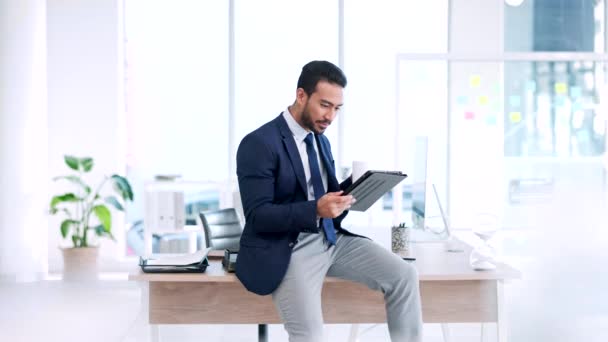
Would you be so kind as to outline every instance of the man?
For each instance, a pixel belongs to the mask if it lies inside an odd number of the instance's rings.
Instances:
[[[292,342],[308,341],[317,342],[322,340],[323,322],[321,300],[321,290],[325,276],[334,276],[362,283],[384,293],[389,330],[392,341],[421,341],[422,325],[418,277],[415,268],[394,254],[368,239],[351,233],[341,227],[341,222],[356,199],[341,194],[352,182],[350,178],[339,185],[335,175],[335,166],[328,139],[323,134],[335,118],[343,103],[343,89],[347,83],[345,75],[337,66],[325,61],[312,61],[304,66],[298,81],[295,102],[276,118],[247,135],[240,143],[237,154],[237,172],[242,202],[246,218],[236,270],[236,275],[249,291],[262,295],[270,294]]]

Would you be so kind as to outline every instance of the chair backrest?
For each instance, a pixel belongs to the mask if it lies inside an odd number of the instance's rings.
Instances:
[[[233,206],[235,209],[238,217],[241,223],[241,226],[244,226],[245,222],[244,212],[243,209],[242,202],[239,189],[233,192]]]
[[[220,250],[228,248],[233,249],[238,249],[242,232],[241,225],[235,209],[232,208],[202,212],[199,213],[205,234],[205,238],[207,246],[215,250]]]

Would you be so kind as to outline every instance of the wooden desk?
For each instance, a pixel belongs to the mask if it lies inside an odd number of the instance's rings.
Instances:
[[[224,272],[220,261],[212,258],[206,274],[147,274],[139,272],[129,275],[130,280],[144,282],[144,304],[149,309],[149,324],[186,324],[209,323],[226,324],[232,323],[245,324],[270,324],[281,323],[270,296],[259,296],[247,291],[233,274]],[[465,252],[457,253],[445,252],[443,243],[419,243],[412,246],[412,255],[416,257],[415,264],[419,273],[424,323],[497,322],[499,342],[505,342],[507,338],[503,288],[503,281],[520,277],[520,272],[502,263],[494,271],[473,271],[469,265],[470,247],[463,244]],[[329,277],[325,280],[322,295],[324,322],[329,323],[386,323],[385,307],[382,293],[371,290],[361,284]]]

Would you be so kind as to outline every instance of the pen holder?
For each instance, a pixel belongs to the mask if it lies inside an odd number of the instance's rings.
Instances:
[[[397,254],[401,256],[406,256],[409,252],[409,242],[410,228],[405,226],[404,224],[399,224],[401,225],[391,227],[391,241],[392,251]]]

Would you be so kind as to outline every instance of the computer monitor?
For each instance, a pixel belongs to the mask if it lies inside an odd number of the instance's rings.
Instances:
[[[413,229],[411,239],[412,241],[421,242],[433,242],[450,241],[451,236],[446,213],[441,203],[438,192],[434,184],[432,185],[433,189],[433,194],[428,197],[436,199],[440,215],[441,221],[436,220],[439,218],[436,214],[429,216],[429,207],[431,207],[427,202],[427,198],[426,193],[428,177],[428,137],[417,137],[415,140],[414,165],[411,174],[413,180],[412,189],[412,225]],[[446,247],[450,251],[460,251],[453,247]],[[436,222],[427,222],[432,218]]]
[[[413,171],[411,174],[413,183],[412,186],[412,218],[413,228],[421,229],[425,229],[426,203],[427,166],[428,141],[427,137],[416,137],[414,147],[414,160]]]
[[[445,213],[442,205],[440,199],[440,198],[436,187],[434,183],[432,186],[436,201],[439,209],[443,224],[444,224],[444,233],[449,237],[451,237],[451,234],[447,217],[446,213]]]

